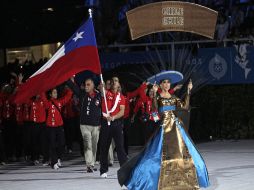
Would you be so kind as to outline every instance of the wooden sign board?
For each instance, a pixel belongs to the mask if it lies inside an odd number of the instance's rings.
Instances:
[[[132,40],[136,39],[143,36],[153,33],[167,31],[176,31],[189,32],[197,34],[213,39],[217,20],[218,13],[213,10],[203,6],[187,2],[173,1],[164,1],[162,2],[153,3],[138,7],[129,11],[126,13],[131,35]]]

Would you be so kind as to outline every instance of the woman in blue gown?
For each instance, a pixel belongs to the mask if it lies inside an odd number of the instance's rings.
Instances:
[[[192,87],[191,80],[189,83],[186,97],[183,101],[168,92],[172,83],[178,82],[183,78],[181,73],[174,71],[165,71],[147,80],[151,82],[160,81],[161,93],[157,95],[158,85],[154,84],[153,89],[155,93],[153,104],[159,110],[161,121],[160,127],[141,152],[141,153],[135,156],[122,166],[118,172],[118,178],[120,185],[125,185],[130,190],[191,190],[209,186],[209,181],[207,169],[203,159],[190,138],[184,129],[184,125],[180,118],[176,116],[175,110],[179,108],[184,109],[188,109],[189,105],[190,94]]]

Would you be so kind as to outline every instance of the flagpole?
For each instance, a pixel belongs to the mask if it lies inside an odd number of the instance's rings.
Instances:
[[[103,88],[102,86],[103,95],[104,99],[103,97],[104,100],[106,111],[107,116],[109,114],[108,109],[106,98],[105,88],[104,85],[103,78],[102,74],[100,74],[100,78],[102,83]],[[108,121],[108,125],[110,126],[110,121]]]
[[[105,89],[104,82],[102,74],[102,70],[100,76],[100,77],[102,85],[102,88],[104,100],[106,111],[107,116],[109,114],[108,109],[108,107],[106,99],[106,94]],[[89,16],[92,20],[92,9],[90,8],[88,9],[89,15]],[[108,125],[110,126],[110,121],[108,121]]]

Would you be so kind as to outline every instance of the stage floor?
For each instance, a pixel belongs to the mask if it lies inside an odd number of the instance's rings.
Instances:
[[[67,160],[63,162],[64,167],[57,171],[53,170],[48,167],[38,166],[28,166],[23,162],[11,164],[4,166],[0,166],[0,190],[86,190],[118,190],[122,188],[118,185],[116,173],[119,166],[116,164],[109,169],[108,178],[106,179],[100,179],[98,171],[92,174],[86,173],[82,158],[74,154]],[[198,144],[197,146],[205,159],[209,173],[211,185],[207,190],[254,190],[254,140],[243,140],[241,141],[220,141]]]

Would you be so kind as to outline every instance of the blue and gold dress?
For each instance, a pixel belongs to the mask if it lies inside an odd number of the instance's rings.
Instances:
[[[187,109],[189,106],[189,96],[188,94],[183,102],[178,98],[174,96],[168,98],[158,97],[158,106],[161,119],[161,126],[144,148],[141,153],[135,156],[131,159],[118,170],[118,178],[120,185],[124,185],[128,187],[128,190],[191,190],[198,189],[201,187],[205,187],[209,186],[209,181],[207,169],[204,161],[189,136],[185,131],[183,122],[176,115],[175,110],[178,108]]]

